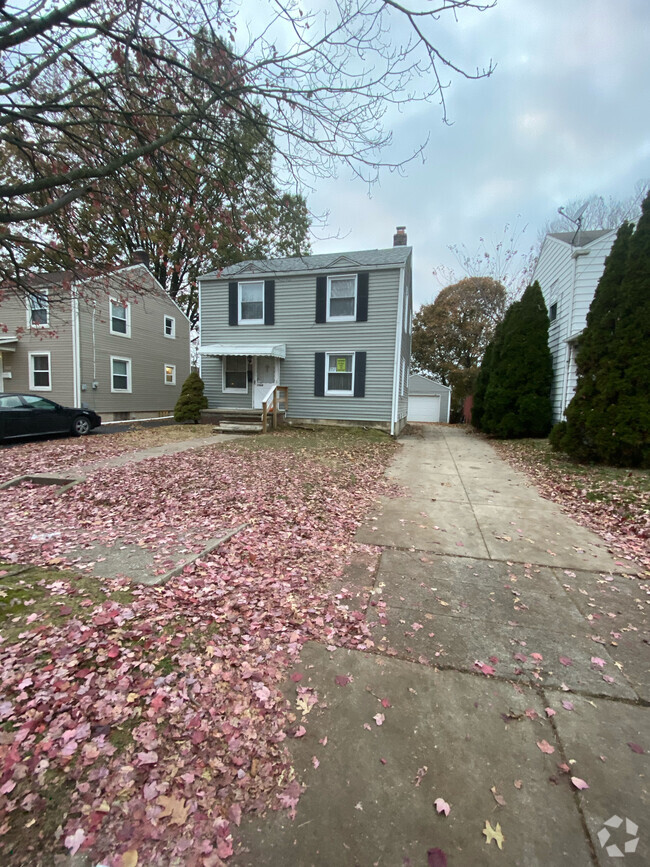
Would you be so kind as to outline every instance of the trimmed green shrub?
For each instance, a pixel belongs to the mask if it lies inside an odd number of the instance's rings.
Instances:
[[[634,232],[627,222],[619,230],[594,296],[576,358],[578,378],[576,392],[566,411],[567,427],[560,447],[575,459],[613,465],[650,467],[650,194],[643,204],[642,215]]]
[[[174,410],[174,417],[177,422],[186,423],[192,422],[197,423],[200,419],[201,410],[207,408],[208,401],[204,394],[204,384],[197,371],[192,371],[183,384],[182,389]]]
[[[552,382],[552,359],[548,343],[549,317],[540,287],[537,282],[527,288],[520,301],[513,303],[507,311],[489,358],[488,380],[479,410],[479,421],[481,429],[490,434],[503,438],[545,437],[551,428],[552,412],[550,393]]]
[[[548,438],[550,444],[555,451],[564,451],[564,445],[563,445],[567,430],[567,423],[565,420],[555,424],[551,430]]]
[[[473,397],[472,414],[472,423],[477,429],[481,430],[484,410],[485,396],[491,373],[494,357],[495,347],[500,338],[500,331],[501,323],[498,324],[494,339],[490,342],[486,348],[479,371]]]

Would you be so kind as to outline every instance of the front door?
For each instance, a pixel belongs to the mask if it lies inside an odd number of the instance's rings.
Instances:
[[[279,360],[273,357],[263,356],[259,357],[255,357],[253,387],[253,407],[257,409],[261,409],[264,400],[267,396],[273,385],[279,384]]]

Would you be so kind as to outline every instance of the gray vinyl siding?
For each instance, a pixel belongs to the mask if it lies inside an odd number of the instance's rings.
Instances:
[[[145,294],[132,298],[130,306],[131,337],[110,334],[110,320],[109,293],[99,294],[95,302],[81,300],[79,313],[80,351],[80,382],[82,402],[100,413],[165,413],[173,411],[184,381],[190,373],[190,333],[188,320],[168,297],[162,294],[155,280],[144,276]],[[131,359],[131,393],[111,392],[111,356]],[[164,315],[174,316],[176,332],[175,339],[164,337]],[[176,367],[176,385],[166,385],[164,381],[164,368],[167,363]],[[93,381],[97,382],[97,389],[92,388]]]
[[[601,236],[583,247],[575,248],[569,243],[548,235],[543,244],[533,277],[540,284],[549,313],[552,304],[557,303],[557,314],[549,329],[549,346],[552,355],[554,376],[552,390],[553,421],[560,421],[564,416],[564,412],[576,389],[575,342],[569,342],[569,338],[574,338],[584,330],[587,314],[615,236],[613,232]],[[576,249],[579,255],[573,256]]]
[[[289,387],[289,417],[390,423],[391,419],[400,274],[400,267],[370,271],[368,321],[315,324],[316,272],[276,277],[275,282],[275,325],[228,325],[228,280],[203,279],[200,284],[201,302],[201,343],[286,344],[287,358],[280,361],[280,383]],[[365,397],[314,397],[315,353],[364,351],[367,355]],[[202,357],[201,370],[210,407],[250,408],[252,404],[252,386],[246,395],[222,393],[222,367],[220,358]]]
[[[2,351],[3,373],[11,373],[11,378],[3,378],[2,383],[4,392],[31,392],[29,368],[29,353],[50,353],[51,390],[33,392],[64,405],[72,405],[74,401],[73,376],[72,319],[70,302],[65,300],[52,302],[49,307],[49,327],[41,329],[27,329],[28,315],[25,305],[17,299],[7,299],[0,306],[0,322],[8,327],[7,336],[17,333],[21,335],[17,341],[14,352]]]

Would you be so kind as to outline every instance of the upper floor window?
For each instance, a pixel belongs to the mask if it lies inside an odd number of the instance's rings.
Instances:
[[[239,284],[239,324],[264,324],[264,281]]]
[[[328,278],[327,309],[327,321],[351,321],[356,319],[357,295],[357,275],[346,275]]]
[[[110,299],[110,333],[121,336],[131,337],[130,307],[130,303]]]
[[[551,303],[549,310],[549,318],[552,323],[557,317],[557,304],[556,302],[552,304]]]
[[[164,336],[168,338],[175,339],[175,318],[171,316],[165,315],[164,318]]]
[[[29,353],[30,390],[51,390],[51,363],[50,353]]]
[[[47,290],[43,290],[36,294],[30,295],[29,323],[31,327],[47,327],[49,324],[49,304],[47,294]]]

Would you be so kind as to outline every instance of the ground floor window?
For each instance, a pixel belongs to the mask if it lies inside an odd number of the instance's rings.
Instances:
[[[225,356],[223,360],[223,392],[248,393],[248,360],[246,356]]]
[[[164,383],[167,385],[176,385],[176,365],[164,365]]]
[[[32,390],[51,390],[51,365],[50,352],[46,353],[30,353],[29,357],[30,361],[30,386]]]
[[[115,357],[111,357],[111,392],[126,392],[130,393],[132,389],[131,378],[131,359]]]
[[[353,395],[354,391],[354,377],[355,353],[326,353],[326,382],[325,395]]]

